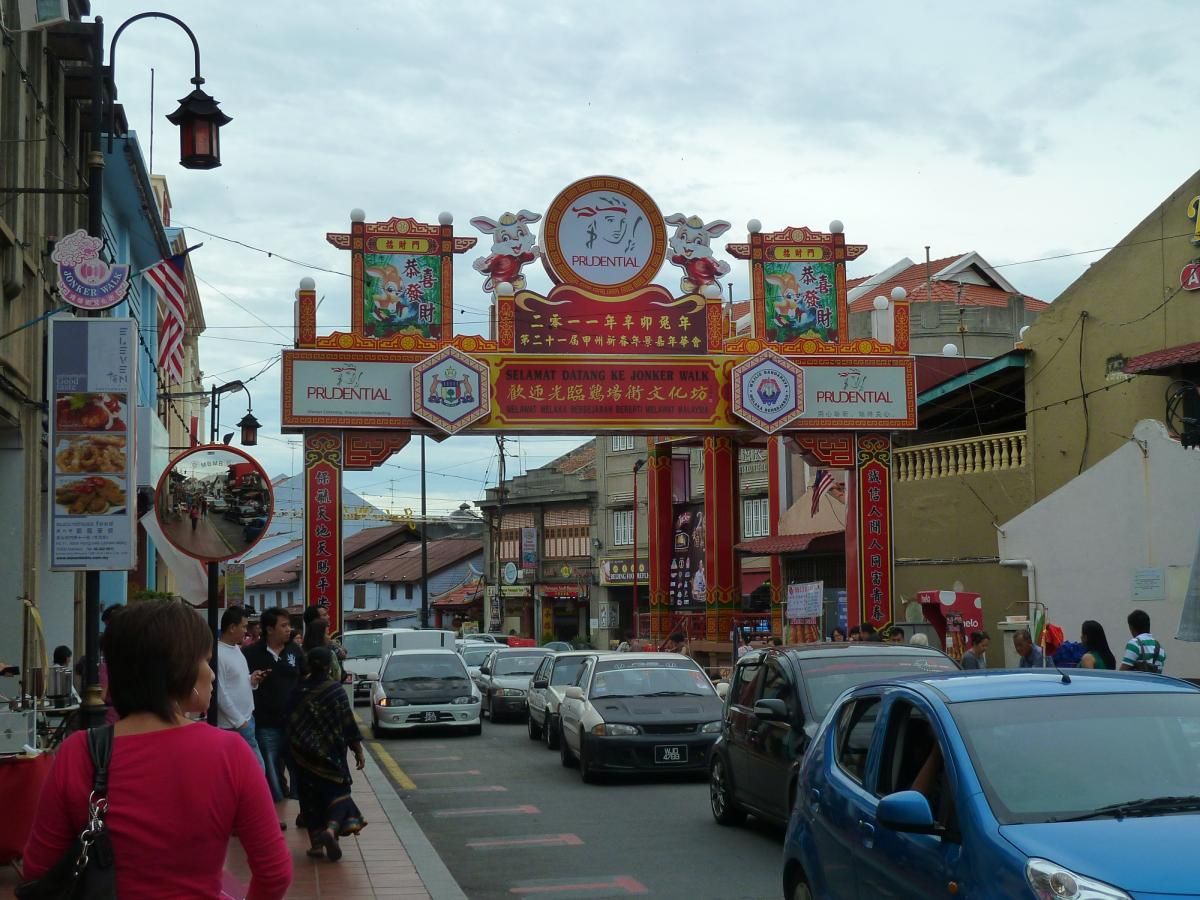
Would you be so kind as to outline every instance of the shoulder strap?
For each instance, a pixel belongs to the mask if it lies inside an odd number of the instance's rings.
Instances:
[[[93,790],[97,795],[102,796],[106,795],[108,778],[108,773],[113,743],[114,726],[109,724],[96,728],[89,728],[88,733],[89,750],[94,769]]]

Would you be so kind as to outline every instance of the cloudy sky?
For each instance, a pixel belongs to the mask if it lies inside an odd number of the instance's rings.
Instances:
[[[188,90],[193,55],[187,37],[169,22],[149,20],[130,26],[118,45],[117,83],[129,122],[149,152],[151,67],[156,71],[154,170],[169,177],[176,223],[205,245],[193,258],[209,328],[201,340],[202,368],[217,382],[254,375],[291,344],[293,290],[306,274],[317,280],[321,330],[349,325],[349,278],[283,260],[278,255],[339,273],[349,272],[349,255],[326,244],[325,232],[348,230],[350,208],[362,206],[371,222],[399,215],[433,222],[442,210],[454,213],[457,233],[480,237],[468,219],[523,208],[543,212],[560,188],[586,175],[617,174],[646,188],[662,210],[732,221],[726,240],[742,240],[746,220],[758,217],[766,230],[844,220],[848,239],[871,246],[850,274],[867,275],[900,259],[978,251],[1023,292],[1050,301],[1100,255],[1082,252],[1113,245],[1195,169],[1200,135],[1192,107],[1195,78],[1195,0],[1124,2],[944,2],[766,3],[538,2],[506,4],[357,0],[353,3],[159,0],[153,7],[184,18],[199,38],[206,87],[235,120],[222,131],[222,168],[192,173],[178,167],[178,133],[162,118]],[[435,513],[477,499],[497,479],[494,441],[461,437],[429,447],[428,496]],[[265,425],[257,452],[270,474],[297,472],[296,439],[279,434],[278,364],[253,381],[254,410]],[[416,442],[380,470],[348,475],[347,486],[383,506],[418,507]],[[456,266],[456,324],[460,332],[486,333],[487,302],[470,252]],[[509,474],[537,466],[579,444],[579,438],[510,441]],[[92,0],[110,35],[122,20],[148,7],[124,0]],[[746,270],[733,260],[734,294],[745,297]],[[667,265],[658,280],[677,288],[678,272]],[[550,282],[533,266],[529,286],[545,289]],[[226,416],[240,418],[239,395],[229,395]]]

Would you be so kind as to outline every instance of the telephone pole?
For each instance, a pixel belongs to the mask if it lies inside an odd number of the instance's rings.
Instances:
[[[497,434],[496,439],[498,451],[498,483],[497,494],[498,500],[496,518],[493,527],[494,584],[495,594],[493,601],[500,608],[501,630],[503,621],[503,597],[501,589],[501,549],[502,541],[501,536],[504,518],[504,500],[506,469],[505,444],[505,437]],[[489,614],[489,631],[492,623]]]

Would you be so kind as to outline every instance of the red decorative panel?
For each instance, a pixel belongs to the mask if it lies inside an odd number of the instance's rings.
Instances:
[[[704,443],[704,476],[705,488],[704,503],[705,527],[704,570],[706,585],[706,608],[715,614],[706,616],[708,640],[725,640],[729,629],[722,630],[722,621],[727,620],[735,605],[740,605],[741,587],[739,562],[733,547],[737,543],[740,529],[737,446],[729,437],[706,437]]]
[[[867,622],[879,630],[893,621],[892,599],[893,579],[892,497],[890,489],[891,441],[888,435],[856,433],[856,451],[858,463],[855,481],[856,505],[854,524],[857,532],[857,586],[859,623]]]
[[[790,434],[788,438],[798,451],[814,460],[820,465],[831,468],[848,469],[855,467],[856,459],[854,443],[854,433],[815,433]]]
[[[304,561],[304,596],[306,605],[328,607],[332,630],[341,632],[342,626],[342,435],[335,431],[305,431],[304,437],[305,502]]]
[[[669,588],[670,584],[669,569],[672,551],[673,517],[672,486],[672,451],[670,446],[653,446],[646,459],[648,504],[647,508],[650,605],[650,637],[657,641],[663,640],[670,625]]]
[[[894,345],[897,353],[908,353],[910,349],[910,305],[908,301],[894,301],[893,305],[894,323]]]
[[[411,434],[406,431],[350,431],[344,432],[344,470],[372,470],[409,444]]]
[[[317,339],[316,330],[316,290],[300,290],[297,294],[296,306],[295,339],[298,347],[307,348],[314,347]]]

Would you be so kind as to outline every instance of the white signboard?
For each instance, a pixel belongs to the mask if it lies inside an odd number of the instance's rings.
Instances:
[[[803,401],[798,420],[822,419],[869,423],[878,419],[881,426],[895,422],[906,424],[913,418],[909,395],[912,368],[902,365],[858,366],[848,365],[803,365]]]
[[[348,354],[330,351],[284,350],[283,355],[281,419],[285,428],[320,426],[344,428],[408,428],[415,424],[412,413],[412,359],[390,359],[384,354]]]
[[[1161,601],[1166,599],[1166,572],[1164,568],[1140,568],[1135,570],[1132,582],[1132,600],[1137,601]]]
[[[619,627],[619,608],[618,604],[611,602],[602,602],[599,607],[599,615],[598,619],[600,628],[611,629]]]
[[[823,588],[823,581],[805,583],[793,583],[788,585],[787,596],[787,617],[790,622],[820,618],[822,614]]]
[[[50,319],[50,372],[51,408],[49,429],[51,502],[50,507],[51,570],[127,571],[136,567],[135,519],[136,489],[132,435],[137,434],[134,416],[137,400],[136,374],[138,345],[135,320],[128,318],[89,318],[57,317]]]

